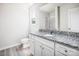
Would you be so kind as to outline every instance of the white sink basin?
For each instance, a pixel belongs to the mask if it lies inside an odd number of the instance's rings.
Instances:
[[[49,37],[55,37],[55,35],[47,34],[46,34],[42,36]]]
[[[53,36],[50,34],[46,34],[43,36]]]

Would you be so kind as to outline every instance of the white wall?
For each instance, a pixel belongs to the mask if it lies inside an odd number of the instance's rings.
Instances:
[[[33,6],[31,6],[30,9],[30,32],[33,33],[37,32],[39,29],[39,22],[38,15],[39,15],[37,6],[35,5]],[[36,24],[32,24],[32,21],[34,17],[35,23]]]
[[[18,43],[20,42],[20,39],[26,37],[28,34],[28,26],[29,22],[28,9],[28,4],[19,4],[21,3],[15,4],[11,4],[5,3],[7,4],[0,4],[0,49],[5,48]]]

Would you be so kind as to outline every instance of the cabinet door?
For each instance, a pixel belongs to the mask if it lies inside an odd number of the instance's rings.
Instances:
[[[31,52],[34,56],[34,47],[35,43],[34,45],[34,39],[30,39],[30,46]]]
[[[43,45],[42,48],[42,56],[54,56],[54,50],[48,47]]]
[[[73,8],[68,10],[69,14],[68,17],[69,15],[68,19],[68,23],[69,31],[75,32],[79,32],[79,7],[75,8]]]
[[[61,53],[57,51],[55,51],[55,56],[66,56]]]
[[[35,40],[35,56],[41,56],[41,52],[42,48],[41,47],[41,43]]]

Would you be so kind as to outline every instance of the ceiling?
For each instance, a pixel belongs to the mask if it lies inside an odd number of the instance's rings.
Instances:
[[[70,8],[74,7],[74,5],[77,6],[79,6],[79,3],[34,3],[31,5],[35,7],[36,6],[37,8],[38,6],[41,11],[49,13],[55,10],[55,7],[60,6],[62,6]],[[73,5],[73,6],[72,7],[72,5]]]
[[[45,12],[49,12],[47,13],[54,11],[55,9],[55,7],[59,6],[63,6],[67,8],[69,8],[78,7],[79,5],[79,3],[47,3],[49,4],[45,4],[40,7],[40,10]]]
[[[64,4],[62,3],[50,3],[46,4],[40,7],[40,10],[45,12],[49,12],[54,11],[54,10],[56,6],[60,6]]]

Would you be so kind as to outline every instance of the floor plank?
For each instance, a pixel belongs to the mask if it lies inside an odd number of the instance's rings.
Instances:
[[[10,48],[0,51],[0,56],[28,56],[27,52],[28,53],[30,53],[29,51],[31,51],[27,49],[23,49],[23,48],[19,46],[15,46],[15,47]],[[31,56],[33,55],[30,54],[28,55]]]

